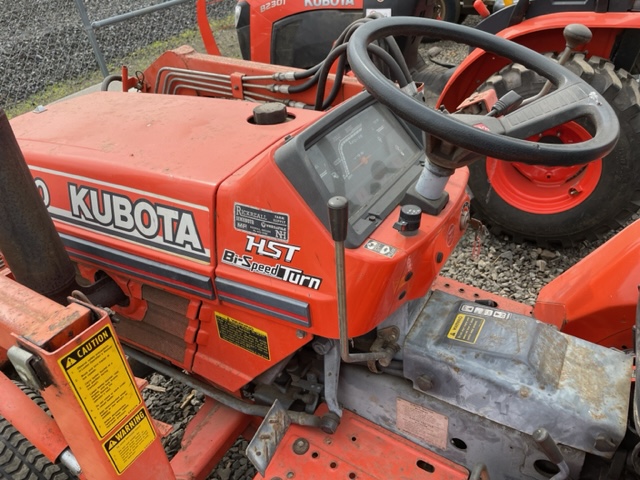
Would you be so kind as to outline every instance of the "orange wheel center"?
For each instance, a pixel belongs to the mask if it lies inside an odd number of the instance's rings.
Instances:
[[[603,160],[599,159],[586,164],[563,167],[554,167],[508,162],[487,156],[486,163],[486,173],[492,188],[503,200],[512,206],[526,212],[537,214],[552,214],[567,211],[577,206],[593,193],[601,176]],[[566,144],[577,143],[590,139],[591,135],[582,127],[574,122],[569,122],[561,126],[550,129],[527,140],[545,143],[559,143]]]

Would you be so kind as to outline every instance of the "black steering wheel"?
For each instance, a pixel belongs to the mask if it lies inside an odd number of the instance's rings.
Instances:
[[[348,57],[351,68],[370,94],[400,117],[427,133],[427,152],[431,161],[444,168],[452,169],[471,163],[468,155],[431,155],[436,144],[441,140],[464,150],[505,160],[538,165],[565,166],[585,163],[603,157],[613,149],[619,135],[619,123],[613,110],[599,93],[573,73],[542,55],[515,43],[482,31],[447,22],[414,17],[396,17],[379,19],[360,26],[353,35],[348,46]],[[501,117],[461,114],[454,115],[432,109],[395,85],[378,70],[367,53],[367,45],[373,41],[391,35],[414,35],[454,41],[483,49],[521,64],[550,80],[556,89],[548,94]],[[594,127],[593,138],[576,144],[556,144],[532,142],[525,139],[559,125],[579,118],[589,119]]]

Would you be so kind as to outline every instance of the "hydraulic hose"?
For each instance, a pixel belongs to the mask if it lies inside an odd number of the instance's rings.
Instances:
[[[122,76],[120,75],[110,75],[106,77],[102,80],[101,87],[101,91],[108,91],[110,84],[115,81],[122,81]]]
[[[336,71],[334,83],[330,92],[327,98],[322,101],[322,97],[316,97],[316,108],[318,100],[322,102],[321,109],[323,111],[330,107],[333,102],[336,98],[340,90],[342,82],[344,76],[346,60],[346,55],[341,55],[338,61],[338,65]]]
[[[333,49],[328,55],[319,72],[319,76],[316,94],[316,99],[315,110],[322,110],[330,105],[331,101],[323,101],[327,78],[328,78],[329,70],[336,59],[340,56],[345,57],[344,52],[349,44],[345,43]],[[407,80],[401,68],[392,56],[382,48],[374,44],[369,44],[366,49],[385,63],[384,64],[390,69],[392,79],[397,80],[401,88],[405,86],[412,80]],[[342,80],[342,73],[339,79],[336,75],[336,85],[339,85],[338,79]],[[334,94],[337,95],[337,89]]]

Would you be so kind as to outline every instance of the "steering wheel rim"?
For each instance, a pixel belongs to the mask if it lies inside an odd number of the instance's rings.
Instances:
[[[566,166],[584,163],[606,156],[614,147],[619,135],[619,124],[615,113],[602,96],[575,74],[540,54],[520,45],[482,31],[455,24],[417,17],[394,17],[378,19],[360,26],[350,39],[347,51],[350,65],[354,73],[370,94],[400,117],[432,136],[476,153],[522,163],[556,166]],[[499,118],[476,115],[452,115],[434,110],[399,89],[378,70],[367,54],[367,44],[388,35],[414,35],[456,41],[494,53],[521,64],[548,79],[556,86],[556,90],[525,106]],[[596,129],[591,140],[571,145],[542,144],[523,140],[538,133],[535,129],[545,121],[544,130],[583,117],[590,119]],[[470,162],[461,160],[439,158],[434,162],[445,168],[457,168]]]

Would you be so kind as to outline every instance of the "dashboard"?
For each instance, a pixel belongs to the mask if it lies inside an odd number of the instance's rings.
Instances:
[[[408,188],[418,178],[425,158],[422,144],[407,124],[367,94],[363,93],[337,107],[279,149],[275,156],[276,163],[328,230],[327,202],[331,197],[339,195],[347,198],[349,209],[349,223],[347,239],[345,245],[352,248],[359,246],[384,218],[398,205]]]

